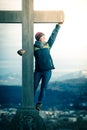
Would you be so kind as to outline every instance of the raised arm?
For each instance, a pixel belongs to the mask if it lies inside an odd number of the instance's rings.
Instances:
[[[47,42],[49,44],[50,48],[51,48],[57,36],[58,32],[60,28],[60,26],[61,25],[57,24],[56,25],[52,32],[50,37],[49,38]]]
[[[49,44],[50,48],[51,48],[57,36],[58,32],[60,28],[60,25],[64,23],[62,22],[58,22],[58,24],[56,24],[56,25],[52,32],[50,37],[49,38],[47,42]]]

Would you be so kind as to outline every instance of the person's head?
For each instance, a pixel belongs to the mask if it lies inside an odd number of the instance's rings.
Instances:
[[[39,41],[44,42],[45,40],[45,34],[41,32],[37,32],[35,35],[36,40]]]

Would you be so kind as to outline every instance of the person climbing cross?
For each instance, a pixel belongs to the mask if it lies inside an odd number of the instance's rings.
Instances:
[[[40,84],[40,91],[37,102],[36,103],[36,108],[38,111],[42,108],[41,107],[43,101],[43,97],[44,98],[47,87],[52,74],[52,69],[55,69],[52,58],[50,52],[51,49],[53,44],[54,44],[56,38],[60,28],[61,24],[63,24],[63,22],[58,22],[55,26],[55,27],[52,32],[50,37],[49,38],[47,42],[46,39],[46,38],[44,33],[42,32],[38,32],[35,34],[35,38],[36,40],[34,44],[34,50],[35,64],[34,79],[34,95],[36,94],[37,90],[37,89],[39,85]],[[22,55],[26,53],[26,50],[20,49],[22,50],[18,50],[17,53],[22,56]],[[41,85],[40,83],[41,82]]]

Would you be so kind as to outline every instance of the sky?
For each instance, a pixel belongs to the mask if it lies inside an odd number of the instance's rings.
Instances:
[[[86,37],[87,31],[87,0],[34,0],[34,10],[63,10],[65,16],[63,25],[61,25],[61,27],[55,42],[51,50],[51,55],[52,55],[55,66],[56,70],[55,68],[54,72],[60,74],[73,72],[83,70],[87,70],[87,35]],[[22,25],[20,24],[0,24],[0,71],[1,74],[9,73],[16,72],[14,73],[20,72],[21,74],[21,63],[22,59],[21,57],[17,55],[16,51],[22,47],[22,34],[21,29],[22,31]],[[7,6],[8,8],[8,10],[20,10],[22,9],[21,4],[21,0],[11,0],[8,4],[9,0],[0,0],[0,10],[7,10]],[[48,39],[51,33],[54,28],[56,23],[49,24],[51,23],[46,24],[42,23],[44,24],[34,24],[34,35],[37,31],[41,31],[45,33],[46,35],[46,39]]]
[[[61,28],[59,32],[58,38],[56,39],[55,44],[52,49],[52,53],[55,63],[56,67],[58,71],[58,72],[64,70],[62,71],[69,72],[79,70],[86,69],[87,65],[87,36],[86,38],[87,30],[87,0],[51,0],[53,1],[47,0],[39,0],[39,2],[36,1],[38,0],[35,0],[35,5],[37,5],[35,9],[36,10],[63,10],[65,15],[64,23],[61,27]],[[49,25],[50,27],[46,27],[46,30],[43,29],[45,32],[49,30],[49,28],[51,28],[51,25]],[[50,6],[48,6],[49,4],[50,2]],[[53,24],[52,28],[54,26]],[[65,70],[64,68],[65,65]],[[43,6],[40,6],[41,5]],[[41,29],[41,26],[40,27]]]

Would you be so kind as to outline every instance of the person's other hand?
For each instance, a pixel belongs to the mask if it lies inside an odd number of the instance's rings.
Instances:
[[[65,21],[62,21],[58,22],[58,24],[63,24],[64,22]]]
[[[18,50],[17,53],[21,56],[26,53],[26,50],[22,49]]]

